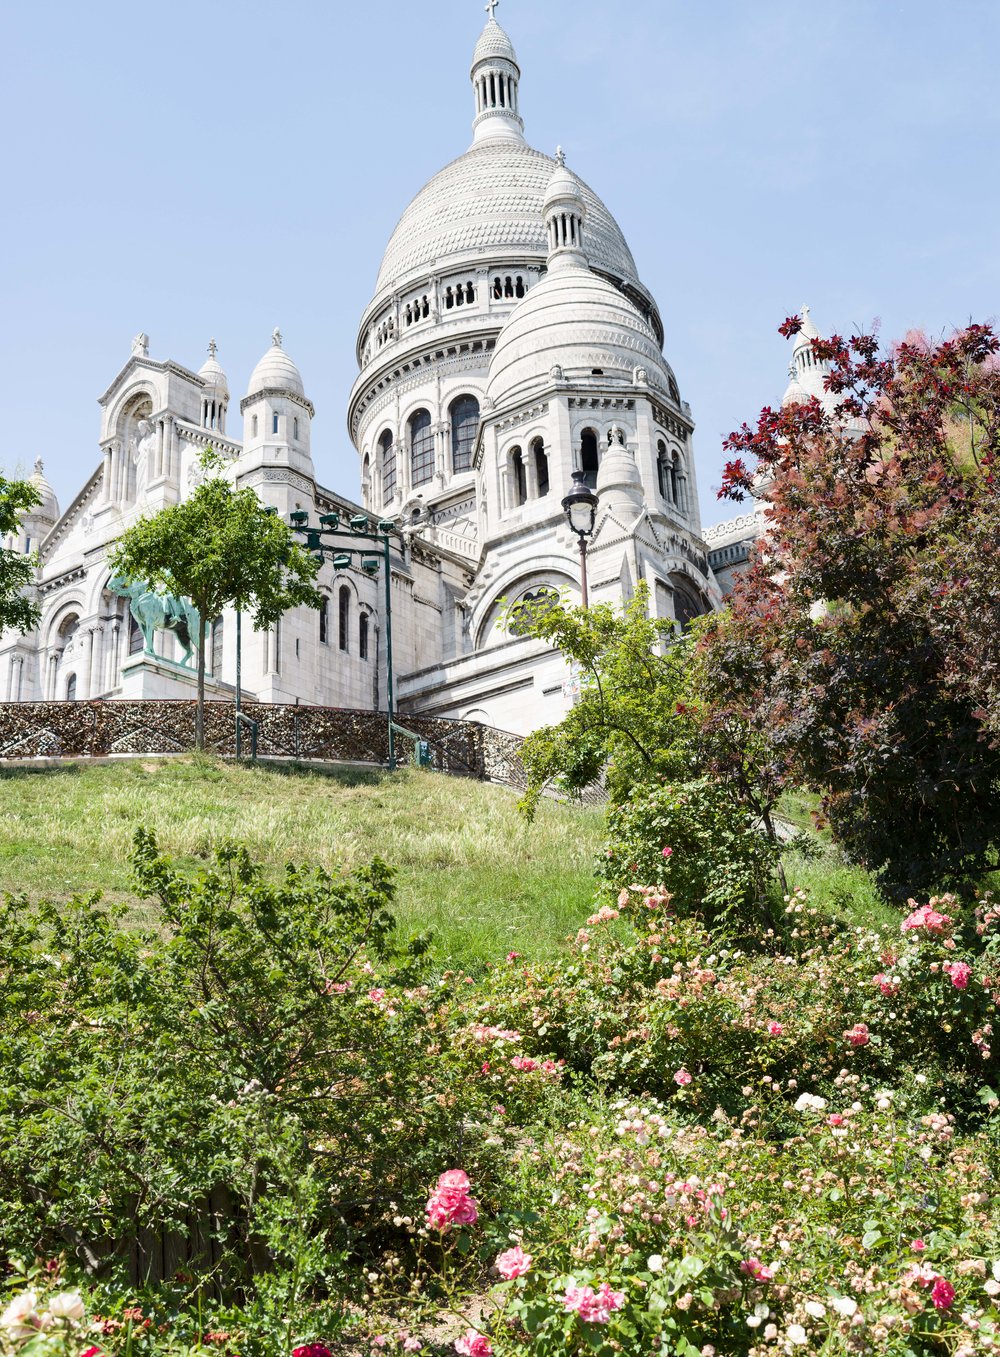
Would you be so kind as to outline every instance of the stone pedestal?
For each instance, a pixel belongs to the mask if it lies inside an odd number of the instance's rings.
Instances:
[[[122,665],[120,687],[111,695],[116,699],[134,700],[145,699],[189,699],[197,697],[197,670],[160,657],[142,653],[132,656]],[[231,698],[234,692],[232,685],[222,683],[206,673],[205,680],[206,699]]]

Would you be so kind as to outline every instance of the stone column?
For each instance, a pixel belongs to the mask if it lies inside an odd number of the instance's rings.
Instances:
[[[46,682],[44,696],[47,700],[51,701],[56,700],[56,681],[58,662],[58,654],[55,652],[51,652],[48,657]]]
[[[102,502],[106,504],[111,502],[112,458],[112,447],[109,445],[103,449],[103,457],[104,461],[103,470],[103,483]]]
[[[77,667],[77,695],[79,699],[88,699],[91,695],[91,678],[94,644],[94,629],[88,628],[83,634],[83,650],[82,661]]]
[[[5,701],[9,701],[13,700],[13,690],[14,668],[15,656],[13,652],[8,656],[7,667],[7,676],[4,690],[5,696]]]
[[[527,497],[529,501],[538,499],[538,484],[536,463],[533,448],[529,445],[522,447],[522,457],[525,468]]]
[[[101,671],[103,667],[103,628],[99,625],[93,628],[91,634],[93,639],[92,658],[89,680],[89,696],[94,697],[99,695],[103,688]]]
[[[121,625],[116,619],[111,625],[110,634],[110,643],[107,648],[105,658],[105,674],[104,691],[112,691],[117,685],[119,667],[117,662],[120,640]]]

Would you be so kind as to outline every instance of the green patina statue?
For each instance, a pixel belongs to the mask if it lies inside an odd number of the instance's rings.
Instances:
[[[186,667],[190,667],[199,635],[200,619],[198,612],[187,599],[165,591],[159,591],[142,581],[131,581],[120,575],[113,575],[106,586],[109,592],[129,599],[130,611],[142,631],[145,654],[154,655],[153,641],[155,630],[167,630],[175,633],[184,651],[181,663]]]

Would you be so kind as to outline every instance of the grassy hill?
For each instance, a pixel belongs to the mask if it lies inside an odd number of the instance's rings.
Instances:
[[[438,955],[469,965],[516,950],[537,957],[552,953],[578,924],[592,896],[592,863],[602,835],[599,812],[546,803],[531,826],[517,813],[515,796],[507,789],[427,772],[323,771],[271,766],[243,767],[194,757],[52,768],[0,770],[0,891],[59,899],[101,887],[108,897],[133,902],[140,915],[146,909],[132,894],[128,857],[136,826],[153,828],[164,852],[192,862],[206,857],[221,840],[236,839],[277,872],[288,861],[352,867],[378,854],[398,870],[397,916],[404,931],[433,931]]]

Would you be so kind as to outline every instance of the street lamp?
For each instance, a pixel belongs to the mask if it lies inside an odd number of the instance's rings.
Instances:
[[[581,583],[582,605],[585,610],[588,606],[587,555],[587,539],[593,534],[598,503],[598,497],[585,483],[585,473],[581,470],[575,470],[572,474],[573,484],[568,494],[562,501],[562,507],[566,515],[569,526],[578,535],[581,561]]]

